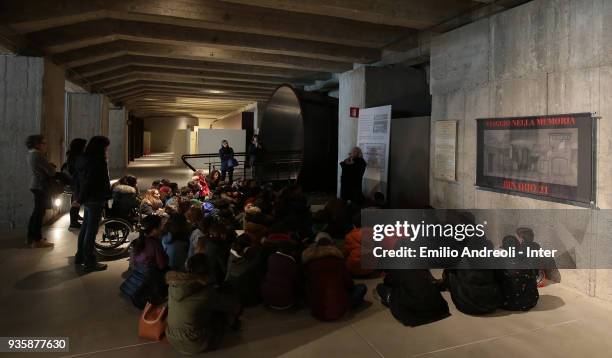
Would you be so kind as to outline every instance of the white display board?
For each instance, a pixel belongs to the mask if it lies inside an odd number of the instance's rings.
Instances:
[[[457,141],[457,122],[453,120],[441,120],[435,122],[435,131],[434,178],[451,181],[456,181],[456,163]]]
[[[357,145],[363,152],[364,158],[367,163],[367,167],[364,175],[363,188],[365,196],[371,196],[376,192],[382,192],[387,197],[388,172],[391,114],[392,107],[390,105],[385,106],[361,109],[359,112]]]
[[[210,129],[198,128],[197,145],[197,154],[214,153],[218,153],[221,146],[221,141],[224,139],[228,140],[230,146],[233,148],[234,152],[245,152],[246,131],[241,129]],[[192,159],[189,161],[195,168],[200,168],[207,169],[209,160],[207,159]],[[239,158],[237,159],[241,160],[244,158]]]

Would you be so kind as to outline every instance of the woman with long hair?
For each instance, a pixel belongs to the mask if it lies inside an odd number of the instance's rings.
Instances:
[[[84,206],[84,218],[78,238],[78,244],[74,263],[78,265],[83,263],[85,272],[99,271],[107,269],[107,265],[97,262],[96,256],[94,250],[95,238],[97,234],[103,210],[106,203],[112,196],[107,164],[107,152],[110,142],[108,138],[103,136],[94,136],[89,141],[82,156],[77,159],[76,167],[78,187],[76,191],[76,205],[80,205]]]
[[[80,207],[76,201],[74,193],[76,185],[78,185],[77,180],[76,165],[78,158],[83,154],[88,140],[81,138],[75,138],[70,143],[68,151],[66,153],[66,161],[62,167],[61,172],[70,177],[73,194],[71,200],[72,203],[70,211],[70,223],[69,228],[73,229],[77,229],[81,227],[79,220],[84,219],[79,216]]]
[[[152,215],[156,213],[160,209],[163,207],[163,204],[159,190],[154,188],[150,188],[145,194],[141,202],[140,209],[140,213],[143,215]]]
[[[341,180],[341,199],[359,205],[363,204],[364,198],[362,191],[362,182],[367,164],[363,157],[362,150],[358,147],[354,147],[348,155],[348,157],[340,163],[342,169]]]

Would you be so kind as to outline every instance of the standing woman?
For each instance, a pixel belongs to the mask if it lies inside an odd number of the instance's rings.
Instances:
[[[251,177],[257,181],[259,181],[260,177],[260,172],[256,166],[260,160],[263,153],[263,149],[261,145],[258,140],[258,135],[254,135],[251,142],[249,146],[248,153],[249,163],[251,170]]]
[[[73,229],[77,229],[81,227],[79,214],[80,208],[75,199],[75,193],[77,185],[78,187],[76,172],[76,164],[77,160],[83,153],[87,142],[86,139],[80,138],[74,138],[69,145],[69,149],[66,153],[66,162],[62,167],[62,172],[68,175],[71,179],[71,183],[73,194],[71,200],[72,203],[70,211],[70,223],[69,228]]]
[[[364,203],[364,197],[362,191],[362,183],[363,177],[367,164],[363,158],[362,150],[358,147],[354,147],[348,155],[346,159],[339,163],[342,169],[341,180],[341,199],[360,205]]]
[[[49,183],[55,175],[56,170],[56,166],[48,161],[46,156],[47,150],[47,143],[43,135],[29,135],[26,140],[26,145],[29,151],[28,158],[28,164],[31,170],[32,176],[30,189],[34,196],[34,207],[28,224],[27,243],[33,248],[42,248],[53,247],[53,243],[48,243],[42,236],[42,227],[44,216],[46,209],[50,208],[51,199],[49,191]]]
[[[226,174],[229,174],[229,183],[232,184],[233,180],[233,174],[235,163],[234,155],[234,151],[229,145],[228,141],[224,139],[221,143],[222,145],[219,151],[220,158],[221,162],[221,182],[225,182]]]
[[[77,252],[75,255],[75,264],[83,264],[85,272],[99,271],[107,269],[107,265],[98,263],[96,257],[94,250],[95,238],[97,234],[103,210],[105,204],[112,196],[107,165],[107,150],[110,143],[109,138],[102,136],[94,136],[90,140],[86,147],[84,154],[77,161],[76,167],[77,173],[78,189],[76,195],[76,202],[84,207],[84,220],[78,238]]]

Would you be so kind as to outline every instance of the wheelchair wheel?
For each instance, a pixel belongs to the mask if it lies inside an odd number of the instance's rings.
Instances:
[[[112,218],[101,221],[95,243],[95,248],[99,255],[108,257],[117,256],[126,252],[129,247],[130,235],[132,228],[131,224],[121,219],[115,219]]]

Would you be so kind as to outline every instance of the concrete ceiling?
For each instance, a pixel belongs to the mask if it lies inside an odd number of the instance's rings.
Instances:
[[[107,94],[114,103],[124,105],[139,117],[189,115],[208,120],[218,118],[255,101],[265,101],[278,85],[285,83],[301,86],[329,79],[331,74],[349,70],[356,64],[387,63],[390,58],[407,58],[399,55],[423,46],[423,39],[437,32],[443,32],[528,0],[263,0],[52,0],[2,0],[0,4],[0,47],[25,55],[43,55],[66,68],[68,79],[88,90]]]

